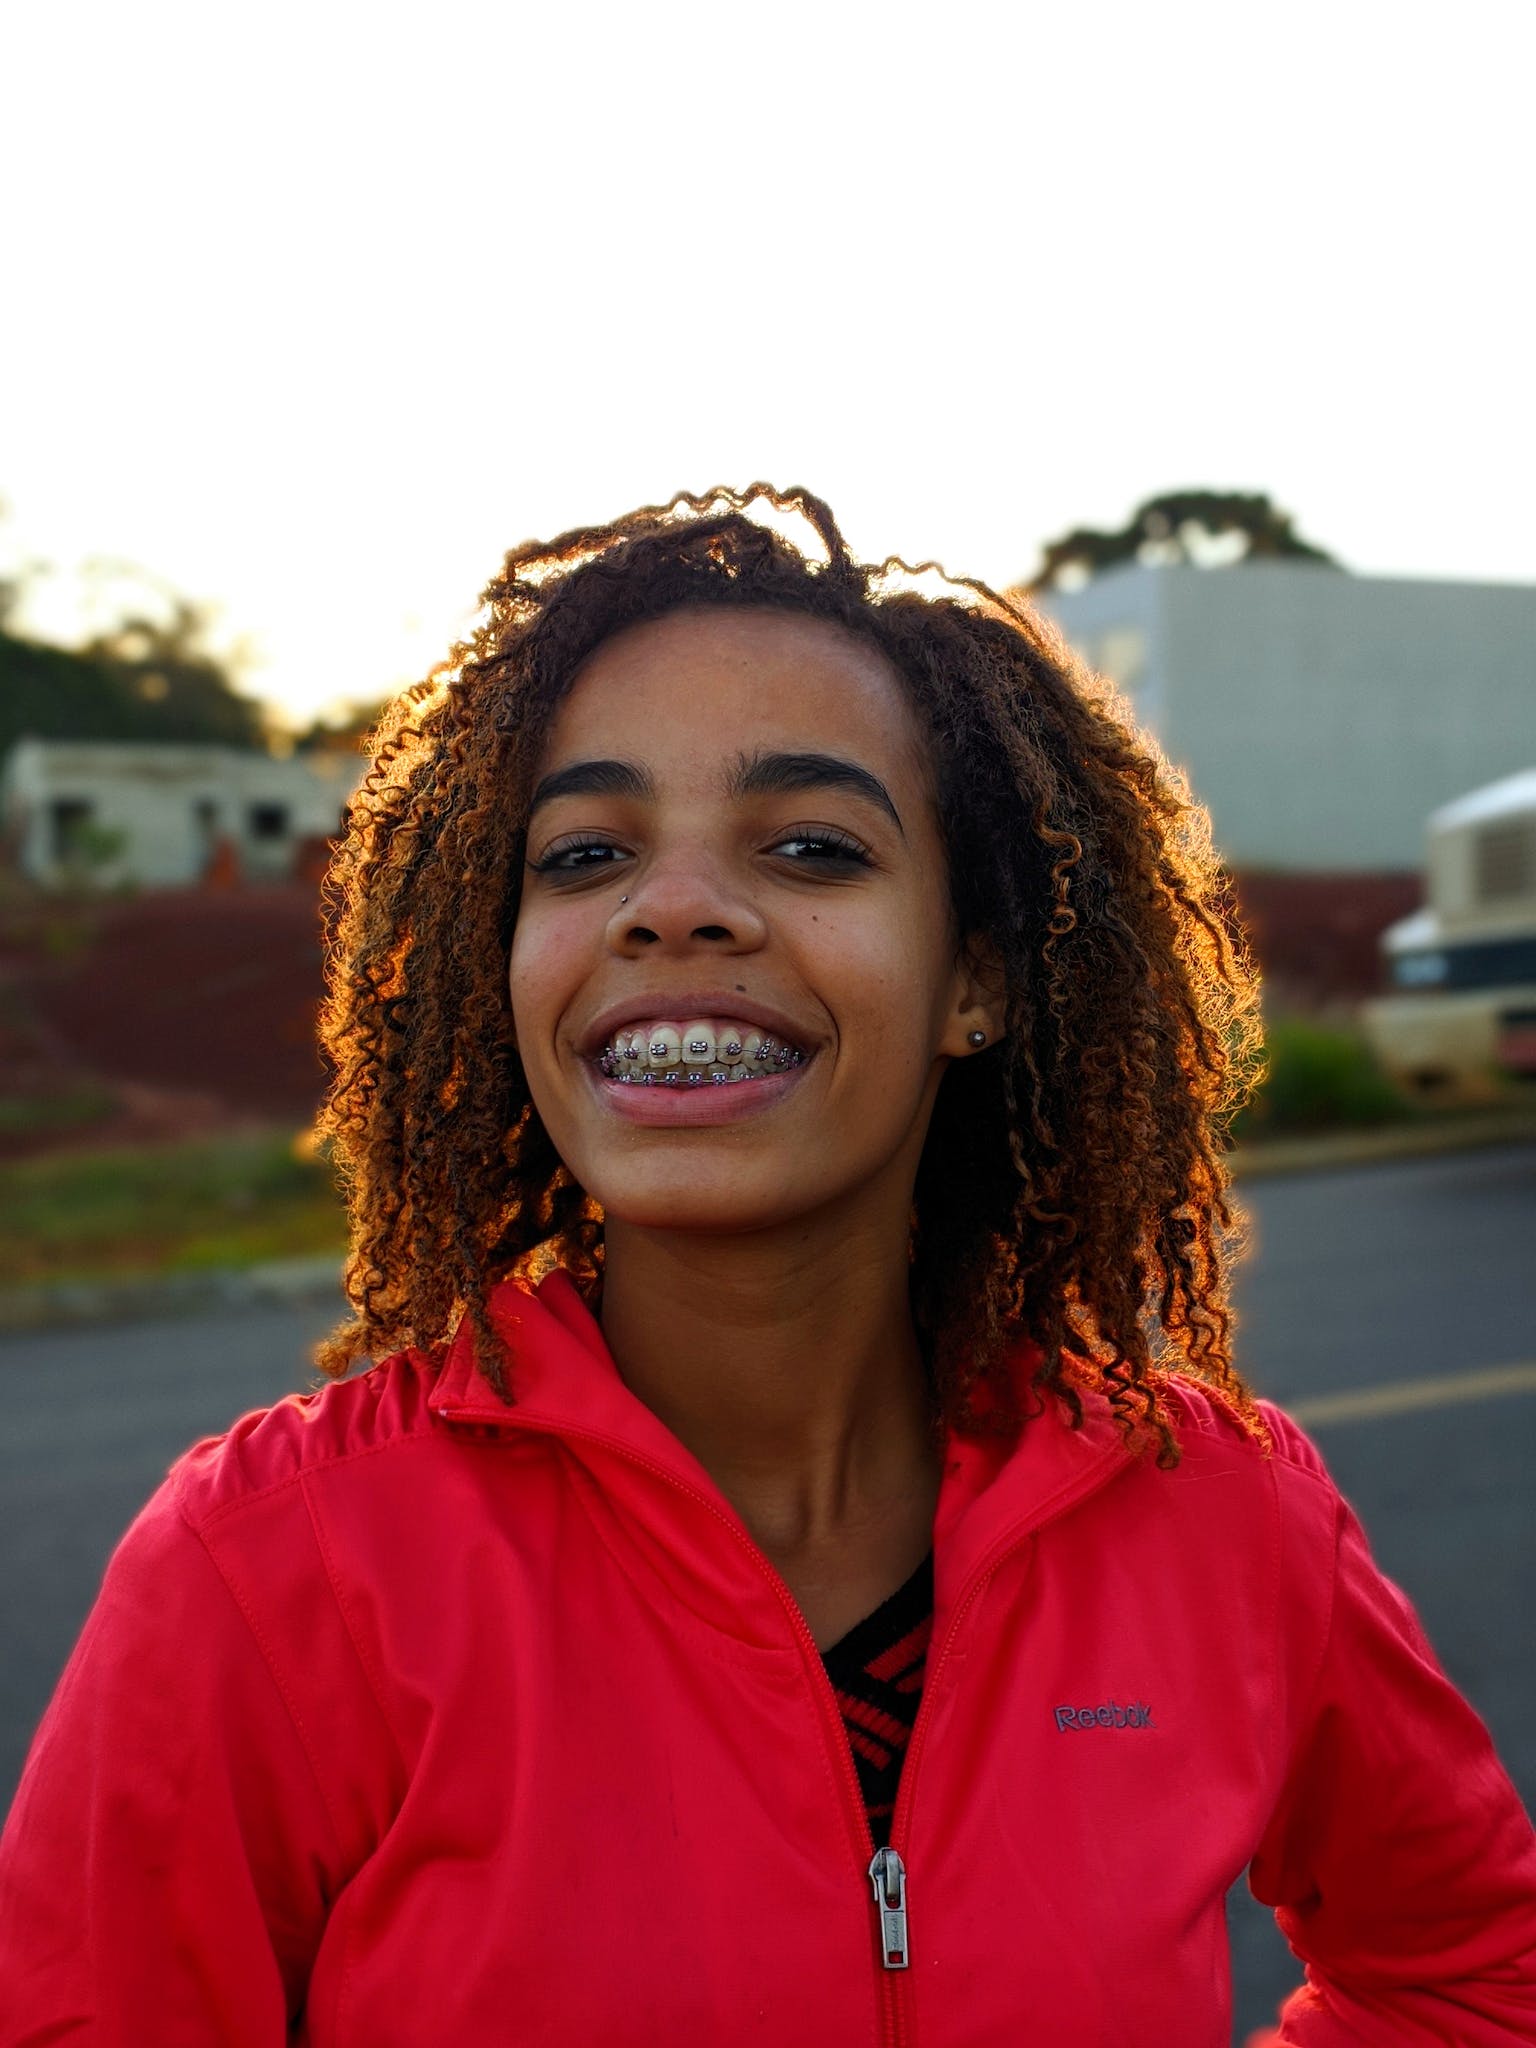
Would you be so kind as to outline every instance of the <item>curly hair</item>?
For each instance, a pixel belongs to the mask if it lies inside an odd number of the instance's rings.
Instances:
[[[562,1163],[532,1104],[513,1038],[507,964],[519,903],[529,799],[550,720],[587,656],[618,630],[688,605],[778,607],[836,623],[886,656],[927,733],[957,933],[991,941],[1005,973],[1007,1036],[980,1056],[951,1065],[939,1090],[915,1186],[910,1297],[939,1412],[961,1426],[1018,1425],[1001,1360],[1022,1337],[1039,1348],[1033,1388],[1059,1394],[1077,1424],[1088,1385],[1103,1391],[1128,1441],[1178,1458],[1166,1395],[1169,1372],[1190,1374],[1257,1436],[1264,1428],[1232,1361],[1225,1267],[1241,1231],[1222,1154],[1259,1062],[1257,978],[1199,807],[1180,778],[1131,730],[1122,705],[1025,601],[925,564],[856,562],[826,504],[807,491],[755,484],[742,494],[722,488],[515,548],[486,592],[478,625],[445,666],[396,700],[382,722],[329,879],[334,926],[321,1038],[334,1074],[320,1123],[349,1196],[353,1241],[344,1284],[354,1313],[315,1353],[326,1375],[400,1347],[431,1348],[467,1313],[486,1377],[510,1399],[486,1298],[497,1279],[562,1263],[588,1283],[602,1270],[602,1214]]]

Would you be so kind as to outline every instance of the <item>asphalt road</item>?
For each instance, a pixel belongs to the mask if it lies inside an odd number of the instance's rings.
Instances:
[[[1529,1807],[1536,1799],[1536,1387],[1536,1145],[1257,1181],[1245,1191],[1255,1247],[1239,1283],[1240,1356],[1251,1382],[1308,1421],[1340,1485],[1361,1513],[1382,1567],[1409,1591],[1448,1670],[1487,1722]],[[32,1730],[87,1610],[111,1546],[178,1453],[243,1412],[310,1383],[305,1348],[332,1318],[328,1304],[20,1336],[0,1340],[6,1428],[0,1447],[0,1642],[0,1789],[8,1801]],[[1238,2038],[1268,2017],[1298,1971],[1270,1921],[1239,1886],[1230,1901]],[[1475,1376],[1489,1367],[1524,1367],[1493,1387]],[[1424,1405],[1405,1406],[1401,1388],[1416,1383]]]

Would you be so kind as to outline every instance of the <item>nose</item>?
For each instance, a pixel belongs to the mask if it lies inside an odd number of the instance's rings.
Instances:
[[[678,852],[673,858],[648,861],[643,873],[632,878],[626,899],[616,905],[609,927],[609,943],[618,951],[633,957],[646,952],[682,956],[698,950],[731,954],[751,951],[763,943],[766,933],[764,918],[748,892],[706,854]]]

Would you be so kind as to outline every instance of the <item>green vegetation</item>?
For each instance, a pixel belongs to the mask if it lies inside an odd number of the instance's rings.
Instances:
[[[1120,564],[1139,562],[1205,563],[1214,557],[1221,560],[1298,559],[1337,569],[1337,558],[1296,534],[1293,518],[1276,506],[1267,494],[1192,488],[1162,493],[1139,504],[1121,530],[1078,528],[1046,544],[1025,589],[1034,594],[1090,578]]]
[[[1245,1142],[1275,1136],[1376,1125],[1402,1120],[1414,1114],[1411,1106],[1380,1070],[1362,1038],[1352,1029],[1294,1017],[1273,1020],[1266,1025],[1267,1074],[1254,1100],[1236,1121],[1235,1136]]]
[[[259,703],[240,694],[222,664],[202,645],[203,620],[194,608],[181,604],[169,624],[132,619],[76,651],[26,639],[11,631],[0,631],[0,752],[24,735],[52,739],[215,742],[250,749],[265,749],[267,734]]]
[[[49,1092],[35,1091],[23,1094],[0,1093],[0,1137],[30,1135],[82,1129],[105,1118],[113,1110],[115,1099],[111,1091],[94,1082],[84,1081],[66,1088]]]
[[[327,1164],[287,1132],[187,1142],[167,1147],[63,1152],[8,1163],[0,1172],[0,1285],[15,1286],[78,1278],[201,1270],[294,1256],[342,1253],[346,1234],[342,1207]]]

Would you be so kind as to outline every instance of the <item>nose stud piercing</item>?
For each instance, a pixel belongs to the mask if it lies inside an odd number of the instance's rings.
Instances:
[[[621,896],[619,900],[620,905],[626,904],[629,899],[627,894]]]
[[[985,1045],[987,1041],[987,1034],[982,1030],[972,1030],[968,1035],[968,1043],[974,1048],[979,1048]]]

